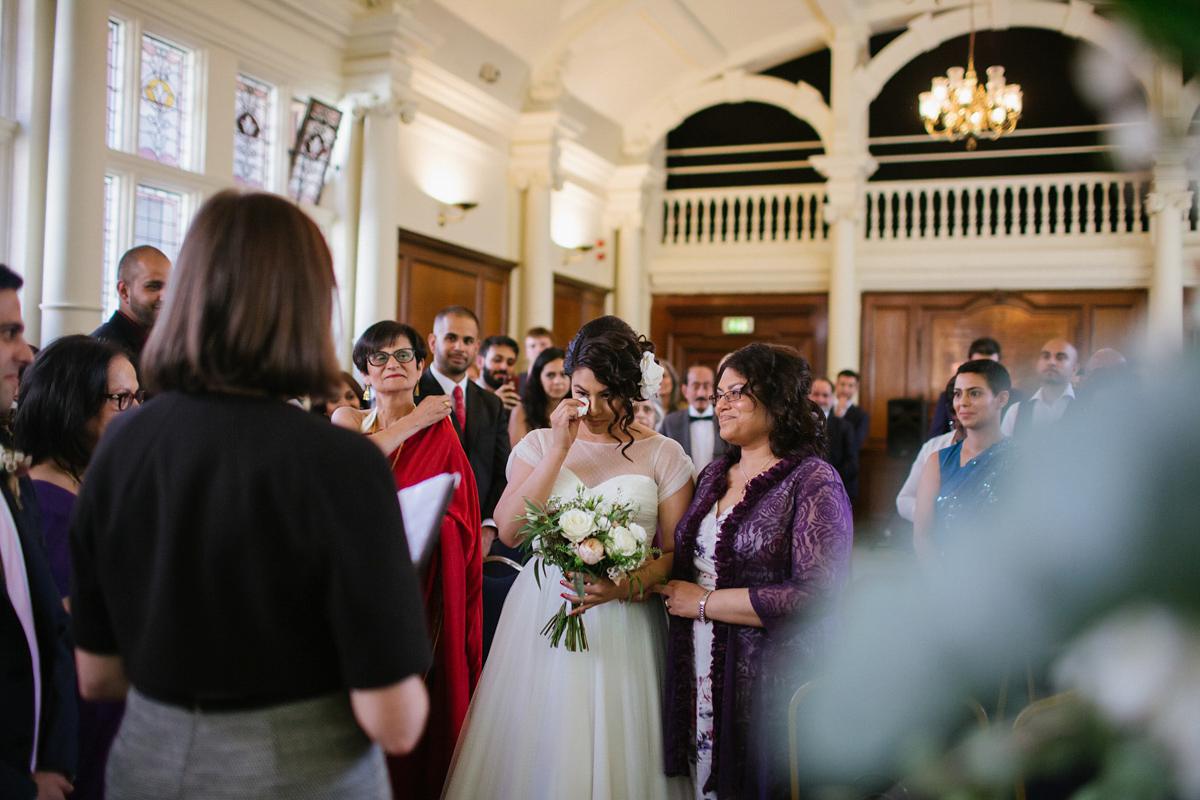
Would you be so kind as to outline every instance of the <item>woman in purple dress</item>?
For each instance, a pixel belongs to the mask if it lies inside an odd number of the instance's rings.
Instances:
[[[720,369],[714,402],[722,437],[731,448],[701,472],[694,500],[675,530],[674,578],[659,589],[671,615],[664,731],[666,770],[669,775],[694,774],[697,798],[788,797],[787,773],[767,749],[770,743],[786,742],[785,714],[791,692],[814,676],[820,657],[833,630],[836,605],[848,576],[852,539],[852,511],[838,473],[824,460],[827,444],[822,413],[808,397],[812,379],[807,362],[794,349],[755,343],[733,353]]]
[[[107,424],[116,414],[137,406],[143,397],[132,362],[116,345],[81,335],[64,336],[43,349],[23,376],[19,391],[20,403],[14,422],[14,443],[17,449],[30,457],[33,465],[30,472],[40,508],[43,534],[53,577],[68,612],[71,571],[67,526],[87,464]],[[121,721],[123,702],[89,702],[79,699],[79,759],[72,800],[88,800],[104,797],[104,769],[108,752]]]

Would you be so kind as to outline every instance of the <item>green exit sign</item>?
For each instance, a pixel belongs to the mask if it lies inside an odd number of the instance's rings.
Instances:
[[[755,329],[755,318],[751,316],[728,316],[722,318],[722,333],[729,335],[740,335],[753,334]]]

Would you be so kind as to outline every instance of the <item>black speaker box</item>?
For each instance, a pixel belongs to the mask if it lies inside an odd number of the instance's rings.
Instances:
[[[927,420],[927,402],[922,398],[894,398],[887,401],[887,453],[889,457],[910,459],[914,458],[925,440]]]

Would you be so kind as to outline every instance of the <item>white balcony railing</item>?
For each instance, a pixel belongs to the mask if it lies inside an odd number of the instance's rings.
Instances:
[[[663,243],[673,245],[699,245],[824,240],[828,229],[821,214],[826,192],[823,184],[704,190],[668,191],[664,204]]]
[[[1150,225],[1145,200],[1151,182],[1143,174],[1079,173],[992,178],[868,183],[864,200],[861,235],[867,240],[914,241],[970,239],[1115,236],[1147,233]],[[821,214],[826,192],[823,184],[673,191],[665,195],[662,243],[666,246],[691,247],[722,244],[799,243],[825,240],[828,229]],[[1200,193],[1193,184],[1193,204],[1184,229],[1195,232],[1200,226]]]

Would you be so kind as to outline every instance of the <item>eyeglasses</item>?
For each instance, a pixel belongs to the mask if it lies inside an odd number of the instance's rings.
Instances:
[[[144,402],[145,398],[145,390],[139,390],[135,392],[124,392],[116,394],[108,394],[104,396],[109,400],[115,401],[119,411],[127,410],[134,403],[140,404]]]
[[[740,400],[746,394],[745,387],[735,387],[723,393],[719,392],[709,397],[710,402],[715,406],[723,399],[731,404]]]
[[[412,361],[415,357],[415,350],[410,348],[401,348],[390,353],[382,350],[371,352],[366,359],[369,364],[378,367],[386,366],[390,358],[394,358],[396,362],[402,364]]]

